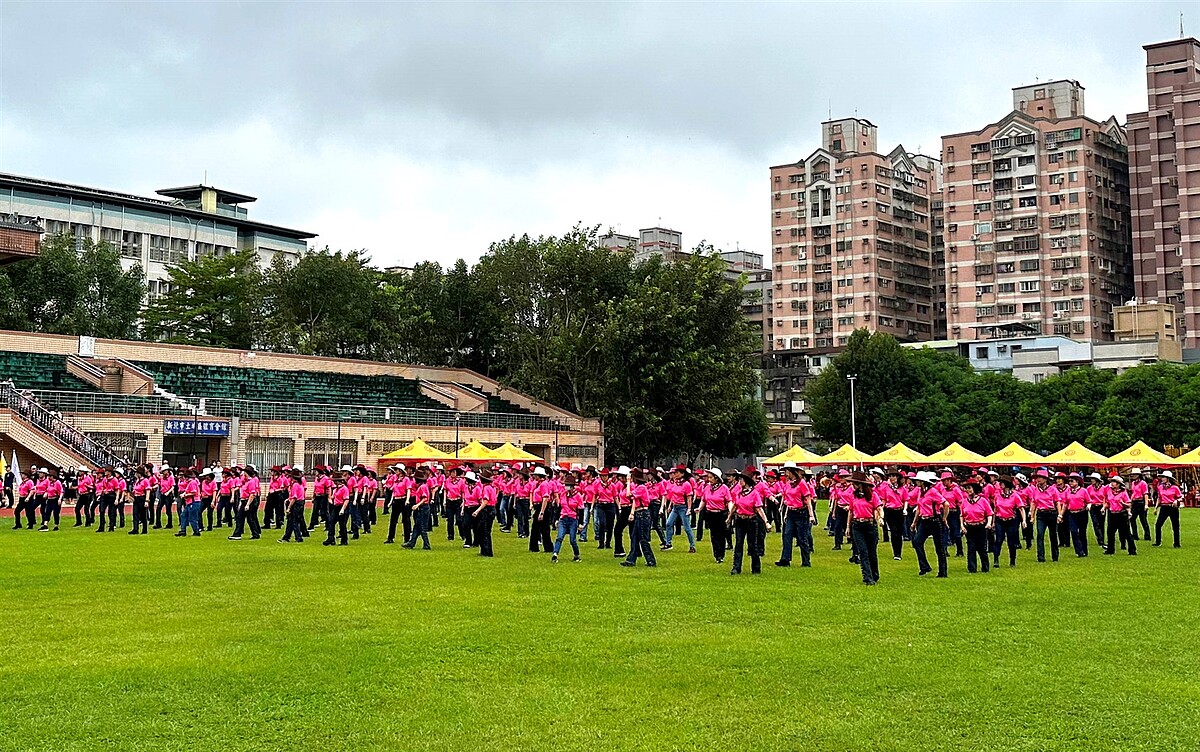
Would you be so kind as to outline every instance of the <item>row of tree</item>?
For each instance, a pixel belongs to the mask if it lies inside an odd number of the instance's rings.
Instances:
[[[1,325],[8,328],[172,342],[468,368],[490,376],[536,398],[583,415],[603,418],[609,456],[635,462],[701,451],[722,456],[756,453],[766,440],[767,416],[754,395],[758,383],[753,360],[756,338],[741,314],[743,282],[728,280],[724,263],[704,246],[686,260],[670,265],[654,260],[634,265],[630,253],[615,253],[599,245],[596,230],[577,227],[560,237],[515,237],[493,244],[473,268],[461,260],[446,269],[435,263],[420,263],[408,274],[390,274],[373,267],[365,253],[313,250],[289,265],[280,256],[264,271],[252,250],[182,262],[170,270],[170,290],[139,310],[142,292],[140,269],[122,274],[117,254],[106,245],[86,243],[80,255],[72,238],[51,238],[39,258],[10,265],[0,277],[0,295],[17,296],[21,303]],[[57,278],[71,281],[56,290]]]
[[[859,330],[849,340],[847,346],[806,389],[814,431],[835,444],[850,440],[850,386],[846,376],[855,374],[855,407],[858,447],[874,453],[901,442],[921,452],[934,452],[955,441],[977,452],[991,453],[1015,440],[1033,451],[1056,451],[1074,441],[1081,441],[1095,451],[1112,454],[1141,439],[1153,446],[1197,446],[1200,441],[1200,367],[1163,363],[1135,367],[1118,375],[1112,371],[1076,368],[1036,383],[1021,382],[1008,374],[975,372],[966,358],[929,349],[904,348],[888,335]]]

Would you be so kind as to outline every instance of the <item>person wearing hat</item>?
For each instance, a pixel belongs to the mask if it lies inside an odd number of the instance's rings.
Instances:
[[[443,499],[442,505],[443,517],[447,524],[447,541],[454,541],[456,529],[463,541],[469,541],[468,525],[464,519],[463,499],[467,489],[467,483],[464,477],[464,471],[462,467],[456,466],[449,469],[448,473],[439,481]]]
[[[76,483],[78,495],[78,501],[76,507],[76,522],[75,527],[85,526],[90,527],[94,520],[96,502],[95,495],[95,479],[87,467],[81,466],[77,470]]]
[[[295,466],[283,472],[284,480],[282,491],[283,495],[282,508],[285,524],[285,534],[276,542],[283,543],[293,542],[302,543],[307,532],[307,528],[304,524],[304,517],[303,513],[306,496],[306,485],[304,481],[304,472],[300,467]]]
[[[16,497],[16,503],[14,511],[14,525],[13,530],[23,529],[22,520],[22,514],[25,514],[28,529],[32,530],[34,526],[34,491],[36,484],[35,472],[30,475],[26,475],[17,488]]]
[[[535,553],[552,553],[553,545],[550,531],[551,517],[553,510],[555,483],[549,478],[545,468],[539,465],[534,468],[531,475],[530,501],[531,505],[531,519],[528,551]]]
[[[1130,522],[1129,511],[1131,507],[1131,499],[1125,487],[1125,479],[1115,472],[1110,478],[1110,482],[1106,495],[1106,502],[1108,511],[1107,540],[1105,555],[1114,555],[1116,538],[1121,538],[1122,547],[1126,549],[1131,556],[1136,555],[1136,539],[1130,534]]]
[[[1091,472],[1087,478],[1088,482],[1086,488],[1088,495],[1088,507],[1092,525],[1098,546],[1102,549],[1105,545],[1105,488],[1103,476],[1096,472]]]
[[[193,536],[197,538],[200,534],[198,518],[199,500],[201,488],[194,469],[190,468],[180,469],[177,480],[176,489],[178,499],[180,527],[174,537],[185,537],[189,526],[193,526]]]
[[[722,471],[716,467],[703,471],[703,480],[695,486],[697,500],[701,508],[701,525],[708,527],[714,559],[717,564],[723,564],[727,547],[727,520],[732,513],[732,498],[730,489],[724,482]]]
[[[945,528],[945,544],[948,551],[952,543],[956,551],[955,557],[963,557],[963,531],[962,527],[960,505],[966,498],[966,493],[956,481],[954,473],[948,468],[944,468],[938,477],[938,489],[946,503]]]
[[[463,480],[466,485],[462,495],[460,519],[460,533],[463,540],[463,549],[475,547],[479,544],[477,533],[480,519],[478,515],[483,499],[483,487],[477,473],[472,470],[466,470],[463,475]]]
[[[381,486],[376,471],[370,468],[365,468],[365,480],[360,497],[363,506],[362,513],[365,523],[367,534],[371,533],[372,527],[378,523],[378,505]]]
[[[1129,527],[1133,539],[1150,541],[1150,530],[1147,511],[1152,502],[1152,496],[1153,490],[1150,485],[1151,477],[1151,468],[1140,468],[1136,467],[1131,469],[1129,476],[1130,480],[1127,485],[1127,490],[1131,500]],[[1141,527],[1141,535],[1139,535],[1139,523]]]
[[[849,470],[841,469],[836,472],[834,485],[829,488],[831,510],[833,514],[833,531],[835,540],[834,551],[842,549],[845,532],[848,528],[850,500],[854,497],[854,489],[850,482],[851,474]]]
[[[761,573],[761,555],[757,540],[760,522],[763,527],[767,524],[762,495],[756,486],[754,477],[745,472],[733,472],[735,482],[730,494],[732,503],[726,520],[727,524],[732,525],[735,532],[734,559],[730,575],[740,575],[742,570],[743,556],[747,548],[750,554],[752,575]]]
[[[1060,511],[1060,518],[1056,526],[1059,548],[1064,549],[1071,545],[1069,521],[1069,516],[1066,511],[1067,505],[1068,477],[1066,472],[1058,471],[1054,474],[1053,484],[1048,488],[1054,497]]]
[[[312,509],[308,525],[310,535],[318,529],[318,525],[325,523],[327,519],[329,498],[333,488],[332,473],[332,466],[318,465],[314,468],[315,476],[313,487],[313,500]]]
[[[1063,503],[1067,519],[1071,544],[1077,557],[1082,558],[1088,556],[1088,506],[1090,502],[1090,494],[1088,490],[1083,484],[1083,479],[1081,473],[1072,471],[1068,476],[1066,489],[1062,494]]]
[[[626,557],[625,538],[625,531],[629,528],[632,517],[632,500],[629,495],[631,467],[622,465],[613,471],[610,486],[615,503],[614,532],[615,545],[612,545],[614,558],[622,558]],[[632,529],[629,536],[632,542]]]
[[[689,543],[689,553],[695,553],[695,538],[691,523],[691,512],[695,497],[695,491],[690,476],[690,470],[684,465],[677,465],[669,472],[669,478],[662,482],[660,489],[667,506],[668,512],[665,524],[665,542],[662,546],[662,550],[671,550],[673,546],[674,529],[679,526],[686,535]]]
[[[434,480],[435,471],[425,468],[417,468],[412,476],[410,485],[406,492],[408,501],[411,505],[412,527],[410,536],[401,546],[407,549],[415,549],[419,538],[422,542],[422,550],[431,550],[429,532],[432,528],[432,509],[434,505],[435,496],[440,492],[441,480]]]
[[[1170,521],[1173,534],[1173,548],[1181,548],[1179,522],[1179,508],[1182,502],[1183,491],[1175,481],[1173,474],[1170,470],[1164,470],[1160,472],[1156,490],[1156,500],[1157,516],[1155,526],[1155,536],[1153,546],[1157,547],[1161,546],[1162,538],[1162,530],[1165,522]]]
[[[622,467],[626,470],[625,477],[627,482],[626,495],[630,501],[629,511],[627,517],[631,529],[629,554],[620,564],[624,567],[635,567],[639,556],[644,556],[647,566],[655,567],[657,563],[650,541],[652,526],[652,508],[656,499],[656,493],[651,487],[649,474],[640,469],[630,469]]]
[[[108,516],[108,505],[106,500],[109,489],[109,474],[111,469],[106,467],[97,467],[92,475],[93,479],[93,487],[96,500],[96,516],[99,521],[97,532],[103,532],[105,518]]]
[[[365,506],[365,500],[367,481],[366,467],[360,464],[354,466],[347,480],[347,487],[352,491],[348,509],[350,524],[351,538],[357,540],[360,536],[360,531],[366,532],[370,522],[364,518],[363,513]]]
[[[160,469],[157,480],[158,485],[154,515],[155,520],[154,529],[162,529],[162,514],[165,509],[167,520],[166,529],[173,528],[172,514],[176,501],[176,479],[169,464],[163,463]]]
[[[126,479],[126,471],[122,468],[116,468],[110,485],[114,492],[112,501],[110,505],[110,519],[109,532],[114,532],[114,518],[119,518],[121,528],[125,527],[124,508],[128,495],[129,484]]]
[[[780,493],[783,503],[784,516],[782,530],[783,536],[781,558],[774,564],[779,567],[787,567],[791,565],[793,543],[799,548],[803,567],[811,567],[812,535],[812,525],[815,518],[814,500],[815,495],[811,486],[803,476],[801,471],[793,462],[787,462],[783,468],[785,477],[780,486]]]
[[[36,518],[39,513],[44,517],[42,527],[46,527],[45,522],[45,494],[47,485],[49,481],[49,470],[45,467],[33,467],[32,471],[35,477],[32,502],[29,507],[28,522],[29,529],[33,529]]]
[[[560,514],[557,525],[557,533],[553,550],[552,563],[557,563],[559,554],[564,538],[568,538],[574,554],[573,561],[577,562],[581,560],[577,537],[580,511],[586,503],[584,495],[580,490],[574,473],[568,473],[560,506]]]
[[[959,510],[962,516],[967,552],[967,573],[976,573],[980,567],[985,574],[990,571],[988,531],[994,527],[994,510],[990,501],[983,493],[986,484],[980,477],[974,476],[960,484],[967,496],[960,502]]]
[[[948,561],[944,528],[947,511],[947,504],[941,492],[937,476],[932,471],[921,471],[916,474],[915,480],[920,493],[915,506],[916,512],[911,528],[911,542],[918,560],[919,570],[918,575],[923,576],[932,571],[927,558],[925,548],[926,540],[933,539],[938,566],[937,578],[944,578],[948,577]]]
[[[417,485],[415,469],[401,466],[397,470],[396,476],[391,483],[391,496],[388,509],[389,519],[389,532],[384,544],[394,544],[398,523],[403,519],[402,536],[402,543],[407,543],[412,537],[414,493]]]
[[[494,557],[492,530],[497,514],[498,502],[498,493],[493,484],[494,480],[491,472],[485,469],[479,472],[477,483],[479,490],[477,498],[479,502],[471,517],[475,525],[474,534],[474,543],[479,549],[479,555],[485,557]]]
[[[1024,490],[1035,516],[1037,531],[1037,559],[1039,563],[1045,563],[1045,540],[1049,532],[1052,561],[1057,562],[1059,557],[1059,544],[1057,532],[1057,526],[1063,516],[1062,509],[1057,500],[1057,495],[1049,486],[1049,472],[1043,468],[1037,470],[1034,474],[1033,482]]]
[[[526,539],[530,536],[531,504],[530,496],[535,484],[531,477],[531,473],[527,466],[522,465],[514,468],[513,493],[515,498],[514,503],[514,513],[516,530],[518,539]]]
[[[230,467],[223,468],[217,492],[216,517],[215,528],[221,528],[226,526],[233,527],[235,514],[233,501],[236,479]]]
[[[1028,525],[1022,496],[1016,491],[1014,479],[1007,477],[1000,477],[997,482],[999,490],[995,498],[994,513],[995,533],[992,544],[993,566],[999,569],[1001,548],[1007,543],[1009,554],[1010,567],[1015,567],[1018,551],[1020,547],[1020,529]]]
[[[903,527],[903,539],[911,542],[911,532],[913,528],[913,523],[916,518],[916,503],[922,493],[916,481],[916,471],[901,471],[899,494],[904,504]]]
[[[1026,550],[1031,550],[1033,543],[1033,533],[1035,525],[1035,518],[1034,509],[1030,497],[1029,489],[1031,485],[1028,476],[1018,472],[1013,476],[1016,491],[1021,497],[1025,513],[1026,524],[1023,528],[1023,536]]]
[[[132,505],[132,528],[127,535],[148,534],[148,520],[153,502],[152,490],[156,484],[152,477],[152,468],[147,465],[140,465],[134,468],[135,479],[131,489]]]
[[[882,510],[884,541],[891,544],[894,561],[901,561],[903,552],[905,507],[904,495],[899,484],[900,472],[897,468],[885,472],[879,468],[873,468],[871,474],[876,480],[871,493]]]
[[[201,504],[199,514],[204,518],[202,525],[206,532],[211,532],[213,528],[215,507],[217,502],[217,494],[219,487],[217,478],[218,468],[214,467],[209,469],[208,477],[201,477]]]
[[[863,584],[870,586],[877,584],[880,576],[877,552],[879,540],[879,523],[882,517],[882,507],[878,497],[874,492],[872,478],[859,470],[850,474],[849,481],[854,491],[849,501],[846,536],[851,542],[853,554],[851,561],[860,565]]]
[[[233,472],[239,476],[240,480],[236,493],[235,505],[238,511],[238,515],[235,529],[229,540],[241,541],[244,528],[248,525],[251,535],[251,540],[258,540],[261,536],[261,528],[259,523],[258,512],[261,494],[261,482],[258,477],[258,472],[252,465],[248,465],[243,468],[234,466]]]
[[[56,473],[45,468],[41,468],[46,474],[46,482],[43,489],[42,502],[42,520],[40,531],[45,532],[49,530],[49,524],[52,519],[54,532],[59,530],[61,506],[64,493],[64,488]]]
[[[592,486],[594,497],[593,511],[596,528],[595,534],[598,550],[611,549],[617,511],[616,502],[620,489],[619,485],[608,467],[603,467],[598,472],[597,478],[593,482]]]
[[[276,470],[269,471],[266,496],[263,505],[263,514],[261,524],[261,529],[271,529],[276,519],[276,509],[280,510],[279,517],[282,517],[282,511],[287,497],[290,484],[289,474],[291,470],[290,466],[285,465]]]
[[[351,499],[351,490],[347,484],[348,472],[348,467],[343,466],[342,470],[332,475],[331,479],[334,485],[329,497],[326,519],[326,538],[322,546],[348,545],[347,521]],[[335,540],[335,526],[337,531]]]

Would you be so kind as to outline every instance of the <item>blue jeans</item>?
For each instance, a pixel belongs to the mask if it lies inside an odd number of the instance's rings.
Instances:
[[[568,536],[575,557],[579,557],[579,549],[577,541],[577,531],[579,527],[579,523],[578,519],[569,517],[559,517],[557,528],[557,537],[554,546],[554,555],[556,556],[560,551],[563,539]]]
[[[677,519],[680,523],[681,527],[688,539],[690,548],[695,548],[695,539],[690,520],[686,504],[674,504],[666,519],[665,530],[666,545],[670,546],[672,543],[674,523]]]
[[[189,525],[193,531],[197,536],[200,532],[200,524],[199,526],[201,504],[198,500],[185,504],[180,517],[181,525],[180,531],[184,532]]]
[[[588,533],[587,533],[589,522],[592,516],[592,509],[590,505],[585,505],[578,510],[578,539],[586,543],[588,539]]]
[[[793,542],[798,546],[804,566],[810,566],[810,554],[813,548],[811,519],[806,508],[788,509],[785,515],[783,535],[783,550],[780,561],[785,562],[791,562]]]

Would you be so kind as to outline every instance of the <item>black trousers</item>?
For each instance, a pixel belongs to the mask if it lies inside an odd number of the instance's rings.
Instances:
[[[1180,507],[1163,504],[1158,507],[1158,518],[1154,525],[1154,546],[1162,545],[1163,539],[1163,523],[1170,519],[1171,523],[1171,533],[1175,533],[1175,548],[1180,547]],[[57,520],[54,524],[58,524]]]
[[[112,492],[107,492],[100,495],[100,502],[98,515],[99,519],[98,531],[103,531],[106,517],[108,518],[109,530],[115,529],[116,521],[116,494]]]
[[[932,571],[927,558],[924,545],[927,539],[933,539],[938,566],[938,577],[948,577],[948,562],[945,535],[941,518],[934,517],[927,519],[918,519],[916,530],[912,537],[911,542],[917,556],[920,574],[925,574]]]
[[[597,503],[595,507],[596,516],[600,526],[598,538],[598,549],[611,549],[614,529],[616,523],[617,507],[615,503]]]
[[[233,526],[233,507],[230,495],[218,495],[216,514],[216,527],[220,528],[225,525]]]
[[[847,524],[849,511],[845,508],[839,507],[835,507],[833,514],[834,526],[835,550],[839,550],[842,547]]]
[[[458,523],[459,533],[465,544],[469,546],[475,546],[477,543],[475,537],[476,522],[477,518],[471,517],[479,507],[477,506],[463,506],[459,512]],[[549,515],[549,509],[546,514]]]
[[[1016,565],[1017,552],[1020,546],[1020,531],[1021,523],[1019,517],[1014,517],[1007,519],[997,517],[995,522],[996,528],[992,546],[992,551],[994,559],[994,565],[998,567],[1002,548],[1006,542],[1009,552],[1010,567]]]
[[[310,520],[308,526],[310,530],[317,530],[318,524],[327,519],[328,511],[328,494],[322,494],[313,496],[313,502]]]
[[[248,502],[243,502],[239,507],[236,525],[233,535],[238,536],[242,535],[248,524],[252,538],[258,539],[261,534],[261,528],[259,523],[258,512],[259,500],[256,496],[254,499]]]
[[[1088,511],[1084,509],[1075,511],[1068,511],[1066,515],[1070,532],[1072,546],[1077,557],[1085,557],[1088,553]]]
[[[624,533],[629,524],[628,516],[630,509],[628,506],[618,506],[616,515],[615,526],[615,542],[614,557],[624,556],[626,552],[624,542]],[[531,542],[531,550],[536,550]],[[632,530],[630,534],[632,542]]]
[[[518,537],[528,537],[530,533],[530,500],[526,498],[517,498],[515,501],[515,512]]]
[[[879,540],[879,529],[874,521],[856,521],[851,524],[851,541],[854,552],[859,561],[864,583],[878,582],[880,576],[877,551]]]
[[[1147,504],[1145,500],[1133,500],[1128,514],[1130,531],[1133,540],[1139,540],[1143,538],[1148,541],[1150,540],[1150,529],[1148,521]],[[1144,534],[1139,537],[1139,523]]]
[[[443,515],[447,525],[447,540],[454,540],[456,526],[458,527],[462,536],[466,539],[466,535],[462,533],[461,503],[461,499],[448,499],[444,502]]]
[[[744,549],[748,548],[751,559],[751,573],[761,573],[761,557],[756,542],[758,526],[756,521],[757,515],[749,517],[736,516],[734,520],[735,541],[732,573],[741,573]]]
[[[1102,547],[1105,545],[1105,513],[1104,508],[1100,505],[1093,505],[1090,510],[1090,516],[1096,539],[1098,545]]]
[[[540,520],[537,510],[532,511],[531,530],[529,541],[529,552],[539,552],[539,545],[542,552],[549,553],[553,551],[553,543],[551,533],[551,528],[553,516],[552,510],[549,506]]]
[[[631,532],[631,542],[629,554],[625,560],[626,564],[635,564],[639,555],[644,557],[648,566],[656,566],[656,559],[650,543],[650,536],[653,523],[651,518],[653,513],[648,509],[640,509],[635,512]]]
[[[968,572],[973,573],[977,572],[977,559],[983,572],[988,572],[990,568],[988,552],[989,547],[987,537],[986,525],[981,524],[965,524],[964,529],[964,536],[966,540]]]
[[[335,541],[335,526],[337,529],[337,535],[341,545],[348,545],[347,520],[347,515],[344,511],[344,505],[328,505],[327,510],[328,514],[326,515],[325,522],[327,537],[324,545],[334,545]]]
[[[1023,536],[1026,550],[1032,548],[1035,526],[1035,517],[1033,508],[1029,505],[1025,506],[1027,523],[1023,530]]]
[[[1123,547],[1127,547],[1128,555],[1136,555],[1136,539],[1130,534],[1130,520],[1128,511],[1114,512],[1110,511],[1108,516],[1107,533],[1107,547],[1106,554],[1111,555],[1115,553],[1114,547],[1115,539],[1119,537]]]
[[[904,514],[902,508],[884,508],[885,540],[891,544],[893,558],[900,559],[902,555],[904,536]]]
[[[283,540],[289,540],[294,536],[295,540],[299,541],[303,541],[308,532],[304,519],[304,500],[293,501],[289,500],[285,515],[285,521],[286,525]]]
[[[287,492],[278,490],[267,494],[266,501],[263,508],[263,514],[262,527],[268,529],[275,527],[282,527],[284,516],[284,509],[287,499]]]
[[[146,497],[135,497],[132,504],[132,529],[130,534],[148,533],[149,521],[151,515],[150,504]]]
[[[159,492],[155,495],[157,500],[154,512],[155,521],[154,528],[162,528],[162,513],[165,509],[167,520],[167,528],[173,528],[172,514],[173,512],[174,492],[166,493]]]
[[[400,498],[395,498],[389,504],[389,531],[387,539],[388,543],[394,542],[398,523],[403,519],[402,533],[404,542],[408,542],[411,538],[413,513],[411,504]]]
[[[709,528],[711,542],[714,558],[719,562],[723,562],[726,552],[726,546],[728,534],[727,525],[727,513],[723,511],[712,511],[704,510],[703,515],[703,522]]]
[[[487,557],[493,557],[492,538],[492,529],[496,516],[496,506],[483,506],[474,520],[475,526],[474,539],[479,548],[479,555]]]
[[[1037,534],[1037,560],[1045,563],[1045,540],[1048,532],[1051,548],[1052,561],[1058,561],[1059,555],[1059,542],[1057,532],[1057,511],[1052,509],[1037,510],[1036,516]]]

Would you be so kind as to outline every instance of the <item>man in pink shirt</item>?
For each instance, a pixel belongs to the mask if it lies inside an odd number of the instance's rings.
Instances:
[[[1031,510],[1035,516],[1037,532],[1037,559],[1039,563],[1045,563],[1045,540],[1049,532],[1052,560],[1058,562],[1059,550],[1057,528],[1062,516],[1056,493],[1048,487],[1049,477],[1048,471],[1043,468],[1036,471],[1032,483],[1026,488],[1024,493],[1031,506]]]
[[[53,519],[53,530],[58,532],[59,528],[61,506],[64,490],[56,472],[47,474],[46,483],[43,489],[42,518],[41,531],[48,531],[48,522]]]
[[[878,583],[880,575],[877,554],[879,539],[879,525],[882,515],[882,508],[878,496],[874,494],[872,481],[867,474],[857,471],[851,474],[850,481],[855,492],[849,501],[847,533],[851,540],[855,560],[860,566],[864,585],[872,586]]]
[[[784,567],[790,566],[793,543],[799,548],[803,567],[811,567],[812,535],[812,525],[815,518],[814,500],[815,496],[812,487],[803,476],[801,470],[792,461],[783,465],[784,479],[779,487],[784,512],[782,553],[775,566]]]
[[[926,540],[933,539],[938,565],[938,578],[946,578],[948,574],[948,560],[946,550],[944,528],[945,517],[947,513],[946,502],[942,495],[937,477],[932,471],[919,471],[914,479],[920,493],[915,502],[915,514],[910,527],[911,533],[911,542],[918,560],[919,576],[923,576],[932,571],[927,558],[924,545]]]
[[[961,501],[959,506],[965,530],[964,535],[967,541],[967,565],[969,573],[975,573],[977,569],[977,559],[979,559],[983,573],[990,572],[988,533],[994,526],[994,509],[990,501],[983,493],[986,484],[978,477],[973,477],[961,484],[967,496]]]
[[[180,477],[177,483],[177,491],[180,507],[179,512],[180,528],[174,537],[185,537],[187,527],[191,526],[193,530],[193,537],[200,537],[199,522],[199,516],[201,485],[194,470],[189,467],[180,471]],[[205,469],[204,473],[211,475],[211,471]]]
[[[473,533],[473,542],[479,549],[479,555],[490,558],[494,555],[492,543],[492,529],[496,516],[498,501],[498,494],[492,484],[493,478],[490,471],[483,470],[476,477],[475,485],[477,489],[475,497],[479,502],[472,513]]]
[[[1103,476],[1096,472],[1092,472],[1088,477],[1088,483],[1086,487],[1088,492],[1089,512],[1092,524],[1098,545],[1103,548],[1105,544],[1105,488]]]
[[[238,510],[238,517],[234,533],[227,539],[241,541],[245,526],[249,526],[252,541],[261,538],[261,529],[258,517],[258,511],[261,500],[261,483],[259,479],[257,470],[252,464],[248,464],[244,467],[236,466],[232,469],[239,480],[236,490],[237,497],[235,504]]]
[[[939,492],[945,501],[947,510],[946,519],[945,542],[948,551],[952,542],[955,547],[957,557],[963,557],[963,534],[961,518],[960,505],[966,498],[966,493],[958,484],[952,471],[948,467],[939,474]]]
[[[1131,500],[1129,525],[1131,534],[1134,541],[1144,539],[1149,541],[1151,537],[1147,511],[1152,503],[1153,490],[1150,486],[1151,475],[1150,468],[1143,469],[1135,467],[1131,469],[1129,475],[1130,481],[1127,487],[1127,492]],[[1141,535],[1139,535],[1139,524],[1141,528]]]
[[[163,463],[158,478],[158,492],[154,514],[155,518],[154,529],[160,529],[162,525],[162,512],[166,510],[167,522],[167,529],[173,528],[172,511],[175,503],[176,479],[169,465]]]
[[[1162,531],[1165,522],[1170,520],[1173,534],[1173,548],[1181,548],[1179,522],[1179,509],[1182,503],[1183,491],[1175,482],[1173,474],[1170,470],[1164,470],[1160,472],[1156,490],[1157,494],[1156,504],[1158,511],[1155,527],[1155,538],[1154,547],[1161,547]]]
[[[464,520],[463,501],[465,495],[467,484],[464,478],[464,470],[460,467],[453,467],[446,476],[441,479],[441,489],[444,496],[443,511],[443,516],[447,526],[447,541],[454,541],[456,528],[464,541],[469,541],[468,522]]]
[[[322,546],[335,546],[335,527],[336,525],[338,538],[336,545],[348,546],[347,519],[351,493],[346,483],[347,475],[342,471],[332,476],[334,487],[330,493],[326,519],[326,529],[327,537]]]

